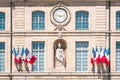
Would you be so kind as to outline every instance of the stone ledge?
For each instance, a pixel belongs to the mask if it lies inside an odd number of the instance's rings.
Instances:
[[[64,76],[62,75],[67,76],[93,76],[98,75],[98,73],[84,72],[39,72],[25,73],[16,73],[18,72],[14,73],[10,74],[12,73],[0,73],[0,76],[11,76],[9,75],[16,76],[25,76],[23,75],[30,76],[59,76],[57,75],[62,76]],[[108,75],[114,76],[120,76],[120,73],[118,72],[113,72],[115,73],[111,73]],[[101,73],[101,77],[103,75],[107,75],[109,74],[107,73]]]

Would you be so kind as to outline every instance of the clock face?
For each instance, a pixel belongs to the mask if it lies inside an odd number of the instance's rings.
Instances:
[[[53,14],[53,17],[56,22],[61,23],[65,21],[66,21],[67,17],[67,13],[64,9],[60,8],[59,8],[55,10]]]
[[[51,10],[50,15],[50,20],[53,25],[58,26],[65,26],[69,23],[71,19],[71,15],[69,10],[65,5],[60,3],[60,4],[57,5]]]

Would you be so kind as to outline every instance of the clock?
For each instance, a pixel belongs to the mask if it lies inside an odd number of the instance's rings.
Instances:
[[[69,23],[71,19],[71,15],[68,8],[63,4],[61,3],[57,5],[51,10],[50,17],[50,19],[52,23],[53,24],[58,27],[59,26],[65,26]]]
[[[68,16],[67,17],[67,13],[66,10],[62,8],[59,8],[55,10],[53,14],[53,17],[56,22],[61,23],[65,22]]]

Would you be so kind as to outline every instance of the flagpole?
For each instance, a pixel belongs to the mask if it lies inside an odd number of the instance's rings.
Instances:
[[[110,34],[111,28],[111,10],[110,5],[111,7],[111,1],[109,0],[109,49],[111,50],[111,32]],[[109,67],[109,74],[110,72],[110,65]],[[109,56],[110,61],[111,59],[110,58],[112,57]],[[111,51],[109,52],[111,53]]]
[[[12,31],[13,33],[12,26],[12,0],[10,0],[10,19],[11,17],[10,22],[10,27],[11,25],[10,32],[11,32],[10,35],[10,80],[12,80],[12,44],[13,40],[12,39],[13,35]]]
[[[108,32],[109,30],[108,36],[109,40],[108,38],[108,44],[110,51],[109,53],[111,53],[111,1],[109,0],[108,3],[108,8],[109,12],[108,16],[109,14],[108,19],[108,25],[109,27]],[[110,65],[108,69],[108,80],[111,80],[110,76],[111,78],[110,74],[111,76],[110,72],[111,74],[111,68],[110,70],[111,66],[111,65]],[[109,55],[109,59],[110,63],[111,64],[111,55]]]

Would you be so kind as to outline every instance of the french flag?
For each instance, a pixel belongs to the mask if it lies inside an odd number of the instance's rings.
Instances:
[[[109,60],[110,54],[110,49],[107,50],[105,56],[106,54],[106,65],[109,66],[110,66],[110,58]]]
[[[30,54],[29,53],[28,58],[29,63],[33,65],[35,63],[36,59],[36,58],[33,54]]]
[[[16,64],[20,64],[21,62],[21,55],[19,53],[19,47],[17,53],[15,49],[15,47],[13,50],[14,60]]]
[[[92,53],[91,62],[93,66],[94,64],[94,60],[96,56],[96,53],[93,47],[92,49]]]
[[[22,57],[25,63],[28,63],[26,54],[27,54],[25,49],[23,47],[22,50],[22,54],[21,52],[22,56]]]
[[[33,55],[32,54],[29,62],[30,64],[34,64],[36,60],[36,57]]]
[[[28,63],[28,62],[33,65],[35,63],[36,59],[36,58],[32,53],[31,55],[29,51],[26,47],[25,53],[27,58],[26,58],[25,62]]]
[[[99,64],[101,61],[99,52],[97,46],[96,48],[96,64]]]
[[[106,62],[106,55],[105,57],[106,48],[102,50],[102,48],[100,48],[100,56],[101,62],[102,64]]]

